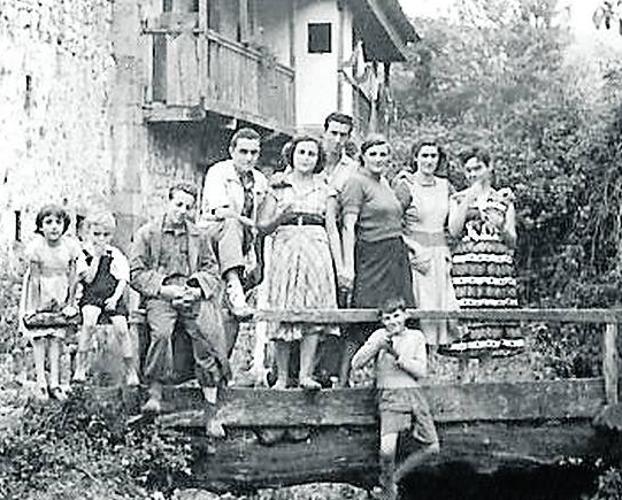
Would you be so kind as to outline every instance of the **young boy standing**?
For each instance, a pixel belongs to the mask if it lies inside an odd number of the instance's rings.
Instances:
[[[420,331],[406,328],[405,303],[403,299],[393,299],[386,303],[382,311],[382,321],[383,327],[375,331],[357,352],[352,361],[352,368],[360,368],[376,356],[376,385],[379,390],[378,403],[380,418],[380,487],[375,489],[374,493],[377,498],[394,500],[397,496],[397,483],[429,456],[439,452],[439,441],[427,402],[419,387],[419,380],[426,376],[427,369],[426,343],[424,334]],[[413,437],[423,446],[406,458],[396,470],[395,461],[399,432],[403,430],[411,430]]]

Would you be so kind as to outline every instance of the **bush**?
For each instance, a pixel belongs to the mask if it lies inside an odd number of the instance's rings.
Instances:
[[[24,409],[22,420],[18,427],[0,434],[0,497],[5,498],[102,498],[101,492],[105,498],[151,498],[152,493],[157,492],[169,497],[176,486],[183,483],[191,473],[192,449],[187,437],[171,433],[164,433],[153,424],[130,428],[126,423],[128,416],[121,401],[95,397],[85,390],[73,395],[68,402],[43,404],[29,401]]]

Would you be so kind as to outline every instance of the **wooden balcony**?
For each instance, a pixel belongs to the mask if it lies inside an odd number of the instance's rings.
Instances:
[[[172,15],[162,15],[157,20],[148,22],[144,29],[145,39],[146,80],[145,91],[145,118],[149,122],[202,120],[208,111],[246,121],[265,128],[289,134],[294,130],[294,70],[277,62],[268,53],[231,40],[208,28],[199,26],[200,17],[196,12]]]

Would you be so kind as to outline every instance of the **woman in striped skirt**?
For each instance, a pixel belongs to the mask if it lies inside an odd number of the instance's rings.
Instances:
[[[321,144],[314,137],[302,136],[294,139],[288,154],[290,170],[278,179],[260,213],[259,230],[272,235],[272,250],[269,269],[266,269],[264,286],[266,306],[272,309],[330,309],[337,308],[332,249],[338,249],[334,241],[330,242],[325,226],[328,186],[325,176],[321,173],[324,163],[324,154]],[[273,322],[268,325],[267,337],[275,343],[275,354],[278,372],[278,377],[274,389],[285,389],[288,383],[290,351],[293,342],[300,341],[300,360],[299,383],[301,387],[309,389],[320,389],[320,384],[312,378],[316,348],[321,334],[339,335],[339,329],[331,326]]]
[[[492,186],[493,170],[490,157],[485,151],[474,149],[463,156],[465,173],[470,187],[453,195],[450,202],[449,221],[449,230],[452,236],[461,238],[452,257],[452,279],[460,308],[518,308],[517,287],[514,270],[513,248],[516,242],[515,213],[513,194],[509,188],[496,190]],[[466,358],[480,358],[509,356],[524,350],[525,342],[518,324],[511,322],[468,321],[466,336],[444,347],[443,353]]]

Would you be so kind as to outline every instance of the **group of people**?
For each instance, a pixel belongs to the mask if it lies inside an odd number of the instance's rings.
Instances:
[[[144,412],[161,412],[163,384],[170,380],[175,369],[173,340],[176,325],[181,326],[190,340],[195,373],[205,399],[207,433],[219,437],[225,432],[215,417],[219,389],[230,376],[229,358],[237,337],[239,321],[253,315],[244,295],[250,288],[257,287],[257,307],[265,309],[298,309],[371,308],[383,310],[381,323],[348,326],[277,322],[264,325],[276,359],[276,390],[292,386],[290,365],[293,344],[299,344],[298,386],[308,389],[320,389],[319,373],[347,386],[351,369],[377,357],[377,385],[386,390],[381,400],[381,453],[386,464],[393,464],[398,432],[414,423],[413,434],[432,452],[438,451],[438,440],[425,400],[417,391],[407,399],[391,395],[392,388],[415,387],[427,370],[426,344],[446,354],[462,356],[508,355],[524,347],[516,324],[469,323],[467,334],[455,339],[450,321],[422,320],[418,331],[406,328],[406,308],[450,310],[460,307],[513,307],[517,305],[511,248],[517,241],[512,191],[493,189],[493,168],[487,152],[472,149],[464,157],[464,171],[470,186],[458,192],[437,172],[446,158],[439,143],[429,139],[412,147],[409,165],[390,181],[386,178],[393,149],[385,137],[373,136],[364,141],[354,156],[345,153],[354,128],[351,116],[335,112],[326,117],[322,136],[297,136],[282,150],[286,168],[269,179],[256,167],[261,151],[261,136],[251,128],[239,129],[230,140],[229,158],[208,168],[200,200],[196,186],[182,182],[170,188],[165,214],[137,230],[128,258],[111,244],[115,219],[107,212],[87,216],[87,232],[81,243],[65,235],[71,223],[64,209],[54,205],[45,206],[35,219],[37,236],[26,252],[28,264],[22,303],[22,323],[33,347],[38,397],[66,398],[59,382],[59,354],[66,326],[37,325],[37,314],[53,312],[81,318],[74,382],[85,382],[93,331],[104,316],[122,336],[127,384],[138,385],[135,340],[131,338],[123,296],[128,285],[139,293],[151,338],[141,373],[150,395],[143,407]],[[392,466],[386,466],[384,491],[392,492],[395,484]],[[452,255],[447,242],[447,233],[458,240]],[[45,370],[46,352],[49,359],[49,382]]]

